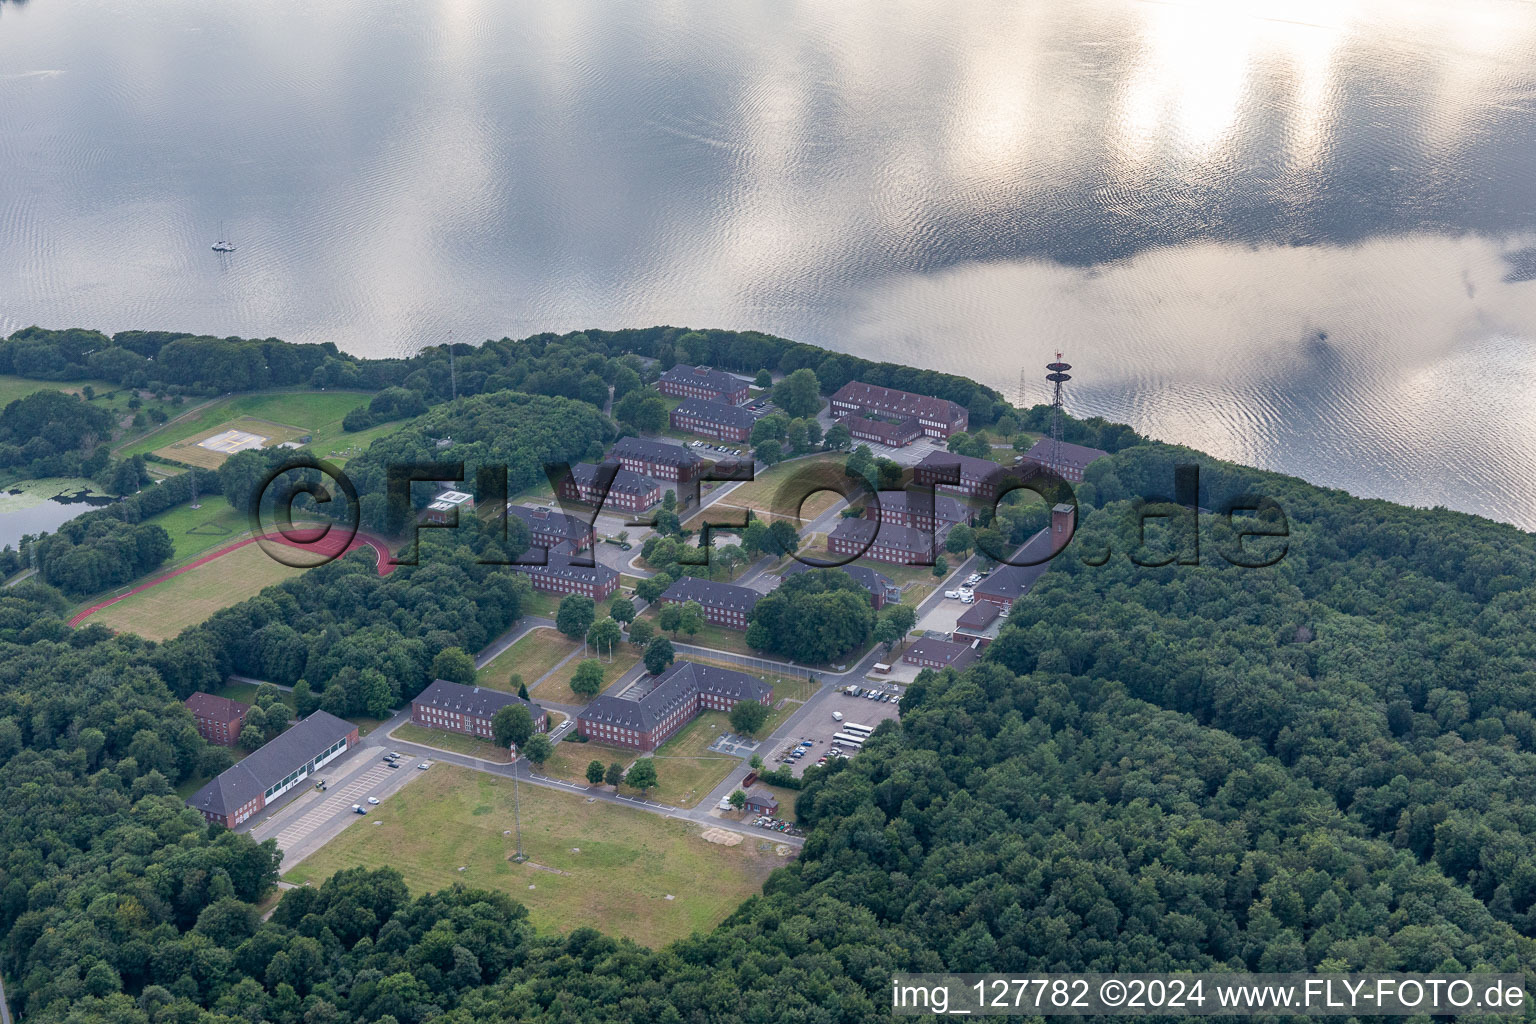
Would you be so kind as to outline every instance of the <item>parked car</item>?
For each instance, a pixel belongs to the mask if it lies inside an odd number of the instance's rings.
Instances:
[[[418,770],[427,770],[431,765],[427,762],[422,762],[417,765]]]
[[[960,598],[962,604],[968,605],[974,602],[974,595],[966,594]]]
[[[380,802],[378,798],[371,796],[367,798],[367,803],[371,805],[378,805]]]
[[[832,716],[833,720],[839,722],[843,721],[844,717],[840,711],[833,711]]]
[[[958,599],[960,595],[959,591],[955,590],[946,590],[943,596],[947,599]]]

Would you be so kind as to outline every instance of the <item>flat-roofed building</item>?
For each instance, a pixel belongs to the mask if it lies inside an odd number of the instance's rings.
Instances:
[[[548,731],[548,716],[546,710],[536,703],[525,700],[514,694],[482,687],[465,685],[438,679],[412,699],[412,721],[419,726],[457,732],[494,743],[492,722],[496,713],[506,706],[521,706],[527,708],[537,731]]]
[[[660,604],[682,604],[693,600],[701,605],[705,617],[709,622],[735,629],[745,630],[757,602],[763,595],[749,587],[686,576],[678,577],[658,598]]]
[[[1031,465],[1053,472],[1067,481],[1083,481],[1086,468],[1092,462],[1109,454],[1103,450],[1044,438],[1036,442],[1024,456],[1024,464]]]
[[[746,699],[770,707],[772,688],[756,678],[733,670],[687,661],[677,661],[657,677],[648,692],[637,700],[601,695],[593,699],[578,716],[578,727],[581,735],[605,744],[652,752],[704,710],[728,711]]]
[[[236,745],[251,705],[199,691],[190,696],[184,703],[193,714],[198,732],[207,742],[227,746]]]
[[[232,828],[244,822],[298,785],[319,768],[339,757],[359,741],[359,727],[321,710],[314,713],[289,728],[206,784],[185,802],[208,820]]]
[[[624,468],[615,462],[601,464],[579,463],[571,467],[571,473],[559,482],[558,493],[561,498],[596,506],[605,511],[617,510],[635,513],[643,512],[659,504],[665,494],[662,481]]]
[[[609,454],[609,459],[619,462],[625,469],[660,480],[683,484],[703,474],[705,463],[700,456],[681,445],[629,436],[616,442]]]
[[[968,428],[968,412],[964,407],[945,399],[912,393],[857,381],[846,383],[830,399],[831,415],[838,418],[853,414],[868,416],[870,412],[899,421],[914,418],[918,420],[924,434],[931,437],[946,438]]]
[[[749,386],[747,382],[731,374],[704,366],[688,366],[676,365],[663,372],[655,385],[659,392],[675,397],[701,399],[735,405],[740,405],[746,402],[749,396]]]
[[[736,405],[697,398],[687,398],[670,413],[669,422],[674,429],[699,434],[720,440],[741,443],[749,440],[756,418],[749,410]]]
[[[474,511],[474,498],[470,493],[453,490],[445,490],[437,495],[427,508],[424,518],[429,522],[440,524],[453,524],[459,519]]]

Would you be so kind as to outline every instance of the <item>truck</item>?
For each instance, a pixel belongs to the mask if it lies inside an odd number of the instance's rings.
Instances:
[[[848,695],[856,697],[860,695],[860,687],[856,685],[850,685],[846,687],[845,691]]]

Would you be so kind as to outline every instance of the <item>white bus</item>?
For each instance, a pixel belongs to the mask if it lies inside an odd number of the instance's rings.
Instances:
[[[842,732],[838,732],[833,735],[832,740],[837,744],[856,748],[861,746],[867,737],[858,736]]]
[[[873,733],[873,728],[863,724],[845,721],[841,724],[840,728],[845,732],[866,737]]]

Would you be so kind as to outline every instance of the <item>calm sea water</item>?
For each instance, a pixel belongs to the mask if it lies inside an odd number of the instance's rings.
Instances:
[[[1150,434],[1366,494],[1463,509],[1536,528],[1536,4],[1514,0],[837,0],[368,0],[212,4],[203,0],[0,0],[0,330],[28,324],[163,328],[334,342],[355,353],[390,356],[443,340],[658,323],[763,329],[839,349],[972,374],[1034,401],[1045,396],[1040,367],[1059,348],[1076,367],[1069,407],[1129,421]],[[211,253],[222,225],[239,251]]]

